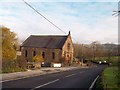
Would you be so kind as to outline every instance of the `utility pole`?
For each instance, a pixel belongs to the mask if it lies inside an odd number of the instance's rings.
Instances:
[[[94,42],[93,45],[93,59],[95,62],[95,58],[96,54],[95,56],[96,50],[96,42]]]
[[[84,45],[82,43],[81,52],[81,66],[83,66],[83,47]]]
[[[93,58],[95,62],[95,44],[93,47],[93,56],[94,54]]]

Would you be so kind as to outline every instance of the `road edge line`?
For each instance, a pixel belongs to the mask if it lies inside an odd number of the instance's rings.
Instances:
[[[92,90],[92,89],[96,82],[99,77],[99,74],[94,80],[88,90]]]

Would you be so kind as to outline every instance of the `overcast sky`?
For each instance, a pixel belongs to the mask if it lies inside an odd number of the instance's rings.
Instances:
[[[51,21],[67,33],[65,34],[56,28],[30,8],[21,0],[0,0],[0,24],[9,28],[13,31],[18,35],[19,40],[24,40],[30,35],[67,35],[70,30],[73,40],[75,44],[77,40],[78,43],[84,43],[88,44],[93,42],[94,41],[99,41],[102,43],[113,43],[117,44],[118,42],[118,17],[112,16],[114,10],[118,10],[118,0],[105,0],[108,2],[103,2],[104,0],[102,2],[98,0],[80,0],[76,2],[73,2],[73,0],[68,1],[66,0],[62,0],[58,2],[57,0],[52,0],[51,2],[47,0],[36,0],[36,2],[33,1],[35,0],[24,0],[26,1],[42,14]]]

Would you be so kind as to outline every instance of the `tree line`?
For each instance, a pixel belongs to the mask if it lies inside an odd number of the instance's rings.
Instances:
[[[98,59],[103,58],[107,58],[107,60],[112,59],[110,58],[117,56],[115,57],[119,57],[120,55],[120,51],[119,53],[120,47],[120,45],[107,43],[105,44],[101,44],[100,42],[96,41],[94,42],[93,42],[90,44],[74,44],[74,57],[78,58],[80,61],[81,59],[88,60],[95,60],[96,58],[100,58]]]

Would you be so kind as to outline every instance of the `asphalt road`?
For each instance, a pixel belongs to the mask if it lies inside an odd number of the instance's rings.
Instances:
[[[15,80],[4,82],[3,81],[2,86],[3,90],[6,89],[15,89],[17,90],[21,88],[23,90],[23,89],[28,90],[37,90],[41,88],[83,88],[88,90],[95,78],[101,73],[105,66],[101,65],[100,66],[88,68],[81,68],[74,70],[66,71],[50,74],[43,75],[32,77],[27,78],[23,79]]]

